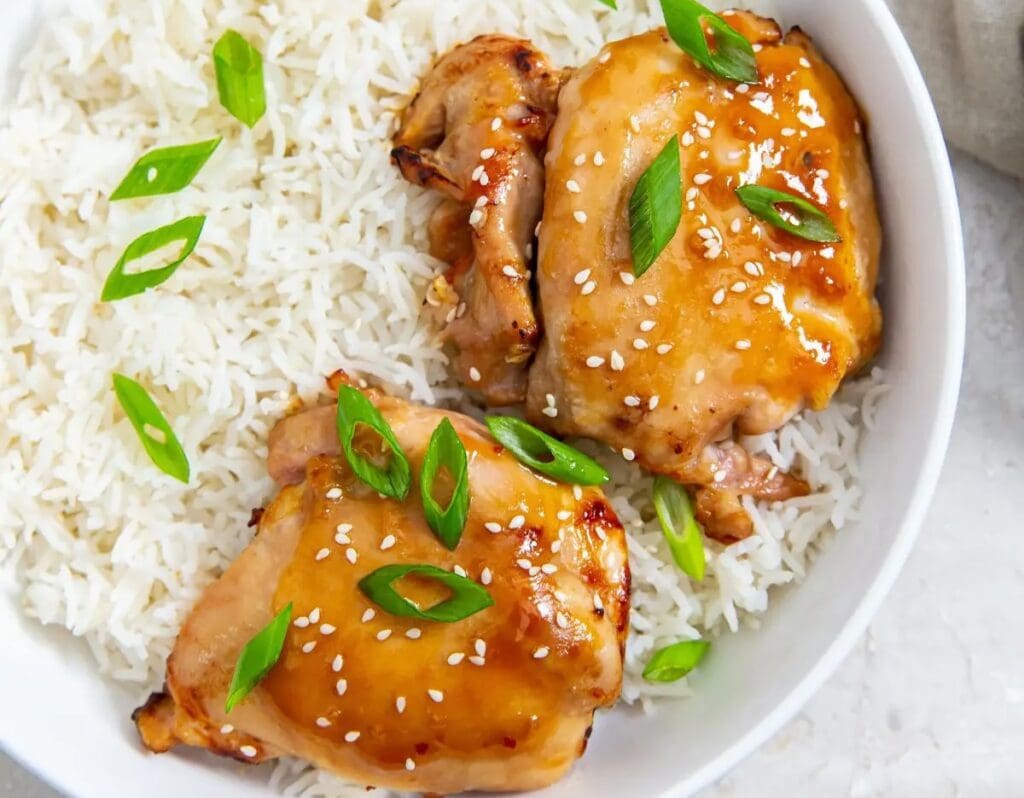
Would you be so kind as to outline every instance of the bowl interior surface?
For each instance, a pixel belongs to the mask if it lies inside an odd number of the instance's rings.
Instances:
[[[936,481],[952,424],[962,360],[964,318],[963,257],[955,193],[942,137],[922,79],[904,41],[882,0],[775,0],[785,26],[800,23],[842,73],[866,112],[886,237],[883,296],[887,328],[882,363],[892,390],[877,413],[877,429],[865,438],[862,518],[827,545],[799,588],[778,592],[761,629],[721,639],[693,683],[695,697],[649,716],[623,710],[599,715],[588,753],[568,778],[543,794],[556,798],[610,795],[685,795],[716,779],[791,717],[851,648],[894,579],[913,542]],[[238,798],[273,794],[260,774],[198,754],[155,757],[142,753],[128,719],[133,697],[97,677],[85,646],[23,620],[6,597],[0,595],[0,625],[6,631],[0,661],[0,744],[66,793],[87,798],[137,794],[158,798],[194,794]],[[0,32],[0,87],[10,90],[14,62],[39,21],[39,3],[32,0],[0,0],[5,24]]]

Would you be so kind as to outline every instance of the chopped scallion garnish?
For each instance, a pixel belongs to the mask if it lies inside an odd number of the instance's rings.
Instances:
[[[824,243],[834,243],[842,240],[830,218],[822,210],[803,198],[787,192],[756,185],[747,185],[736,189],[736,193],[741,201],[753,214],[777,227],[805,240]]]
[[[600,0],[598,1],[613,9],[617,10],[617,5],[616,0]]]
[[[653,503],[661,525],[664,536],[674,560],[682,571],[699,582],[704,578],[706,566],[702,532],[695,518],[690,498],[685,488],[677,483],[663,476],[659,476],[655,479],[653,491]]]
[[[237,704],[251,692],[279,660],[291,619],[293,604],[289,603],[270,622],[247,643],[238,657],[225,704],[225,713],[230,713]]]
[[[467,452],[450,420],[445,417],[433,432],[423,463],[420,478],[421,500],[427,522],[439,539],[450,551],[457,547],[467,520],[470,500]],[[447,507],[443,509],[434,497],[435,480],[442,469],[446,470],[453,484]]]
[[[517,459],[534,470],[565,483],[584,485],[601,485],[609,479],[608,472],[597,462],[570,446],[542,432],[518,418],[503,416],[489,416],[485,420],[493,437],[515,455]]]
[[[196,143],[155,149],[142,156],[133,166],[110,197],[111,201],[173,193],[189,185],[222,141],[220,137]]]
[[[411,484],[411,470],[409,462],[391,428],[379,411],[361,391],[343,384],[338,390],[338,400],[336,422],[339,437],[347,462],[359,479],[380,493],[391,498],[403,500],[407,497]],[[354,437],[359,426],[364,426],[376,431],[390,450],[387,466],[381,468],[355,450]]]
[[[194,251],[206,219],[205,215],[185,218],[143,234],[129,244],[106,280],[101,297],[104,302],[118,300],[139,294],[168,280],[182,263]],[[165,266],[127,275],[124,270],[128,264],[176,241],[183,241],[182,247],[176,258]]]
[[[127,417],[134,428],[147,453],[155,465],[168,475],[187,484],[190,476],[189,462],[176,436],[160,410],[146,391],[139,383],[124,375],[114,373],[113,378],[113,385],[116,396]]]
[[[669,34],[678,46],[692,57],[702,66],[717,76],[746,83],[759,83],[759,78],[755,56],[751,43],[727,23],[724,19],[694,0],[660,0]]]
[[[213,50],[219,97],[222,105],[242,123],[252,128],[265,113],[266,105],[262,55],[236,30],[228,30],[218,40]]]
[[[650,268],[675,235],[681,219],[682,201],[680,156],[678,135],[673,137],[641,176],[631,196],[629,205],[630,223],[630,234],[634,275],[639,278]]]
[[[643,671],[643,677],[649,681],[656,682],[675,682],[690,673],[703,659],[710,647],[710,643],[702,640],[694,640],[677,643],[661,649],[654,654]]]
[[[431,565],[404,565],[396,564],[379,568],[361,580],[358,586],[367,597],[383,609],[393,615],[427,621],[450,623],[462,620],[493,605],[493,599],[486,589],[477,583],[467,578]],[[438,582],[450,591],[449,597],[424,610],[399,594],[392,584],[398,580],[413,575]]]

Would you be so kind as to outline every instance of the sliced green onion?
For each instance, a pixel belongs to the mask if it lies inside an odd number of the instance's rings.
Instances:
[[[181,219],[173,223],[145,233],[130,243],[107,278],[101,296],[102,301],[107,302],[122,299],[139,294],[168,280],[182,263],[194,251],[206,220],[206,216],[193,216]],[[169,244],[179,240],[184,242],[177,258],[165,266],[137,273],[125,274],[124,269],[128,264]]]
[[[717,76],[746,83],[759,83],[759,78],[754,51],[750,42],[718,15],[694,0],[660,0],[669,34],[680,48],[695,59],[699,64]],[[708,43],[708,28],[713,38],[714,50]]]
[[[616,0],[600,0],[598,1],[613,9],[617,10]]]
[[[235,117],[251,129],[265,113],[266,106],[262,55],[236,30],[227,30],[215,44],[213,52],[219,97],[222,105]]]
[[[396,616],[412,618],[419,620],[450,623],[462,620],[493,605],[495,601],[484,587],[467,578],[431,565],[396,565],[383,566],[363,578],[358,585],[361,591],[372,601],[386,611]],[[439,582],[450,590],[451,594],[448,598],[424,610],[399,594],[393,586],[393,582],[410,575],[417,575]]]
[[[488,416],[485,421],[493,437],[515,455],[517,459],[534,470],[563,482],[582,485],[601,485],[609,480],[608,472],[597,462],[570,446],[542,432],[518,418],[502,416]]]
[[[394,499],[403,500],[407,497],[411,484],[411,470],[409,462],[391,428],[379,411],[361,391],[343,384],[338,390],[338,401],[336,423],[338,434],[346,459],[356,476],[363,482],[382,494]],[[354,450],[353,441],[358,425],[363,425],[377,432],[392,451],[386,468],[380,468]]]
[[[420,481],[421,500],[427,522],[446,548],[453,551],[457,547],[467,520],[470,500],[467,452],[449,418],[444,418],[433,433],[422,466]],[[441,468],[446,468],[455,485],[447,508],[443,509],[434,498],[433,493],[435,479]]]
[[[695,518],[690,498],[685,488],[677,483],[663,476],[659,476],[655,479],[653,491],[653,502],[667,543],[674,560],[682,571],[699,582],[705,577],[706,563],[701,529]]]
[[[291,619],[294,604],[290,603],[279,612],[270,623],[254,636],[244,647],[237,661],[225,704],[225,713],[230,713],[236,705],[252,691],[259,682],[263,680],[280,658]]]
[[[629,205],[630,233],[634,275],[639,278],[650,268],[674,236],[680,223],[682,206],[681,173],[678,135],[673,137],[640,178],[631,196]]]
[[[703,659],[710,647],[710,643],[702,640],[685,641],[668,646],[656,652],[649,661],[642,674],[645,679],[654,682],[674,682],[690,673]]]
[[[110,197],[111,201],[173,193],[189,185],[222,141],[219,137],[196,143],[155,149],[142,156],[132,167]]]
[[[820,209],[803,198],[790,193],[756,185],[747,185],[736,189],[736,193],[741,201],[753,214],[777,227],[803,239],[816,242],[838,242],[842,240],[830,218]],[[779,205],[789,206],[780,212]]]
[[[113,385],[116,396],[127,417],[134,428],[147,453],[155,465],[166,474],[184,483],[188,483],[190,475],[189,462],[175,434],[154,401],[140,384],[125,375],[114,373],[113,378]]]

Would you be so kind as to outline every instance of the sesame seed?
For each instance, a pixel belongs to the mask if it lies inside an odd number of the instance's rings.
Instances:
[[[549,652],[549,647],[543,646],[534,650],[533,655],[533,659],[542,659],[548,656]]]
[[[471,181],[475,182],[479,180],[485,172],[485,167],[482,165],[478,165],[474,170],[471,175]]]
[[[505,265],[502,269],[502,273],[506,276],[511,278],[515,278],[519,276],[519,274],[515,268],[510,265]]]
[[[807,68],[811,68],[811,62],[805,57],[801,57],[798,62],[802,67]]]
[[[534,566],[529,569],[528,573],[530,577],[537,576],[541,570],[539,566]]]
[[[232,733],[234,730],[234,726],[230,724],[224,724],[220,729],[221,734],[227,735]]]
[[[294,620],[293,626],[300,628],[307,628],[310,624],[309,620],[306,616],[302,616]]]
[[[406,706],[406,698],[403,696],[398,696],[396,699],[395,704],[397,712],[400,714],[404,713]]]
[[[649,347],[649,343],[645,339],[641,338],[636,338],[633,342],[633,347],[637,350],[644,350]]]
[[[350,564],[355,564],[358,558],[358,554],[354,548],[348,548],[345,554],[346,558]]]
[[[610,59],[611,55],[611,51],[604,51],[598,59],[599,63],[603,64],[607,63]]]
[[[576,180],[571,179],[566,182],[566,187],[569,192],[577,194],[581,192],[581,188]]]
[[[725,470],[719,470],[714,473],[713,478],[714,483],[720,483],[724,481],[727,475]]]
[[[653,410],[657,408],[660,402],[660,398],[657,394],[649,398],[648,406],[649,410]]]
[[[568,620],[564,614],[565,613],[557,612],[556,615],[556,624],[560,627],[558,628],[567,629],[569,625]]]
[[[380,549],[385,551],[391,548],[396,545],[396,538],[393,534],[389,534],[383,538],[380,544]]]
[[[735,91],[740,94],[746,94],[749,90],[750,87],[749,84],[741,83],[735,87]]]
[[[336,532],[340,534],[346,534],[350,532],[353,527],[351,523],[339,523],[336,528]]]
[[[307,654],[312,652],[316,648],[317,642],[315,641],[311,641],[304,644],[301,648],[302,652]]]
[[[415,769],[416,765],[412,758],[407,758],[405,765],[407,771],[412,771]]]
[[[386,641],[390,637],[392,633],[392,629],[381,629],[376,635],[376,639],[381,642]]]
[[[581,166],[585,165],[588,156],[584,153],[579,153],[574,160],[574,164],[577,166]]]
[[[583,491],[581,486],[577,485],[573,485],[572,488],[573,495],[576,501],[581,501],[583,497]]]
[[[421,638],[422,632],[419,628],[413,627],[405,631],[405,637],[411,640],[416,640]]]
[[[737,234],[741,231],[741,221],[738,217],[734,218],[730,224],[730,229],[732,233]]]
[[[616,350],[612,350],[610,357],[610,363],[612,370],[621,372],[624,369],[625,363],[624,359]]]
[[[797,131],[793,128],[787,127],[781,129],[781,135],[788,137],[795,135]]]
[[[562,591],[557,589],[552,591],[556,599],[565,604],[568,600],[568,596]]]
[[[706,374],[705,369],[701,369],[696,372],[694,379],[695,384],[699,385],[704,381]]]
[[[747,290],[747,283],[743,281],[737,281],[732,284],[730,290],[735,293],[742,293]]]
[[[360,736],[360,732],[356,731],[348,731],[344,736],[345,742],[352,743],[356,742]]]
[[[491,124],[491,131],[498,131],[502,126],[503,122],[504,121],[500,118],[495,117]]]
[[[361,617],[361,622],[366,623],[370,621],[375,617],[376,613],[373,608],[369,608],[364,611]]]
[[[711,181],[712,177],[709,173],[699,173],[693,177],[693,183],[698,186],[702,186],[706,184]]]
[[[607,535],[604,530],[599,527],[595,529],[595,533],[602,542],[607,540]]]
[[[470,663],[476,666],[484,666],[486,661],[484,657],[475,655],[469,657],[468,660]]]
[[[696,110],[694,116],[698,124],[704,125],[708,125],[709,119],[702,111]]]
[[[572,511],[568,510],[562,510],[557,513],[557,519],[562,521],[569,520],[573,515]]]
[[[711,136],[711,132],[709,128],[703,125],[697,127],[697,134],[701,139],[708,140]]]
[[[560,552],[562,545],[562,540],[556,540],[551,543],[550,547],[550,551],[554,554],[556,554]]]
[[[639,407],[641,402],[640,398],[634,395],[630,395],[625,397],[623,401],[626,406],[633,407]]]
[[[656,321],[652,320],[643,320],[640,324],[640,328],[642,332],[649,332],[654,329],[656,325]]]
[[[529,571],[533,566],[531,560],[524,558],[516,559],[516,563],[521,569]]]
[[[741,339],[736,342],[735,347],[739,350],[749,350],[751,347],[751,342],[746,339]]]
[[[470,225],[476,227],[484,219],[484,214],[482,210],[478,209],[474,209],[471,213],[468,220]]]
[[[315,555],[315,561],[321,561],[327,558],[330,554],[330,550],[327,548],[321,548]]]
[[[603,603],[600,595],[595,593],[593,597],[593,604],[596,610],[603,610]]]
[[[597,285],[595,281],[589,281],[585,283],[581,289],[581,294],[586,296],[592,293],[596,290]]]
[[[772,301],[770,295],[762,293],[755,297],[753,301],[759,305],[767,305]]]
[[[451,666],[456,666],[462,662],[465,657],[465,654],[461,652],[455,652],[448,656],[447,663]]]
[[[462,577],[467,577],[467,573],[464,568],[459,565],[455,565],[453,568],[453,572]]]
[[[691,186],[686,192],[685,198],[687,202],[691,202],[697,197],[699,193],[699,189]]]
[[[493,148],[486,148],[481,151],[480,156],[483,160],[488,160],[496,155],[496,150]]]
[[[598,368],[602,366],[605,362],[605,358],[598,356],[591,356],[586,359],[586,365],[590,368]]]
[[[321,611],[319,607],[315,607],[309,614],[308,618],[310,622],[314,624],[319,623],[321,615]]]
[[[475,208],[482,208],[488,204],[488,198],[485,194],[478,197],[475,203]]]
[[[333,487],[327,491],[325,495],[327,499],[333,501],[342,498],[342,490],[337,487]]]
[[[336,631],[336,627],[331,624],[325,623],[321,624],[319,630],[322,635],[328,636],[332,634]]]
[[[751,276],[760,276],[765,272],[763,268],[758,262],[748,261],[744,265],[744,271]]]
[[[502,526],[495,522],[487,522],[483,525],[487,531],[493,534],[500,533],[502,530]]]
[[[239,748],[240,753],[249,758],[257,757],[257,750],[254,746],[248,745],[244,745]]]
[[[555,396],[551,393],[546,393],[545,396],[546,402],[549,406],[553,406],[556,404],[556,400]]]
[[[646,304],[651,307],[657,305],[658,299],[656,295],[650,294],[645,294],[643,298]]]
[[[628,272],[623,271],[619,273],[620,279],[624,285],[628,286],[632,286],[635,282],[635,276]]]
[[[573,214],[574,220],[580,224],[585,224],[587,221],[587,215],[584,211],[580,210],[576,210]]]
[[[793,253],[792,262],[792,266],[797,267],[802,260],[803,255],[800,251]]]
[[[344,664],[344,660],[342,655],[338,653],[335,657],[332,662],[332,670],[336,673],[341,671]]]
[[[337,695],[341,696],[345,694],[347,690],[347,680],[343,678],[336,680],[335,688]]]
[[[550,563],[546,563],[540,567],[542,573],[549,575],[556,573],[558,569],[557,565]]]
[[[600,150],[595,153],[593,157],[593,161],[594,165],[599,167],[604,165],[605,161],[605,157]]]
[[[478,655],[482,657],[486,655],[487,646],[486,642],[482,639],[477,638],[474,643],[474,649]]]
[[[622,453],[623,458],[628,462],[634,461],[636,457],[634,450],[627,448],[623,448]]]
[[[656,348],[656,352],[660,355],[666,354],[671,351],[674,347],[674,345],[666,343],[661,343]]]
[[[492,580],[492,574],[489,568],[486,567],[482,570],[480,579],[481,583],[486,586],[491,584]]]
[[[444,699],[444,694],[441,690],[433,689],[428,689],[427,694],[430,698],[430,699],[436,703],[441,703]]]
[[[691,146],[695,140],[693,135],[689,131],[685,131],[681,139],[683,146]]]
[[[514,530],[520,528],[524,525],[526,520],[524,516],[520,514],[513,517],[508,524],[509,528]]]
[[[726,291],[724,288],[720,288],[713,294],[712,298],[712,302],[715,306],[720,305],[724,302],[726,295]]]
[[[582,285],[588,280],[591,273],[591,268],[585,268],[576,273],[574,277],[574,283],[577,285]]]
[[[558,412],[557,408],[553,407],[545,407],[541,412],[546,416],[550,418],[555,418],[558,416]]]

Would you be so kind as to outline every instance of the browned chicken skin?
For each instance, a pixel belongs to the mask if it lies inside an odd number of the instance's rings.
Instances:
[[[407,111],[394,143],[392,157],[408,181],[443,192],[447,198],[435,214],[430,230],[433,255],[453,264],[448,276],[459,297],[458,309],[445,334],[456,349],[455,371],[465,385],[480,392],[489,405],[505,405],[523,401],[526,391],[526,372],[541,333],[533,308],[530,284],[530,253],[535,227],[540,218],[544,188],[543,151],[556,108],[558,75],[527,41],[500,36],[482,36],[444,56],[424,80],[422,89]]]
[[[180,743],[201,746],[249,763],[292,754],[366,785],[443,794],[470,790],[538,789],[559,779],[583,751],[595,708],[611,705],[619,695],[629,599],[629,573],[623,529],[599,489],[574,490],[536,476],[490,438],[485,428],[468,418],[370,394],[391,426],[418,475],[429,437],[443,416],[450,418],[469,453],[471,508],[463,539],[454,553],[442,547],[425,523],[416,484],[405,502],[383,499],[356,479],[339,453],[333,407],[319,408],[282,420],[274,431],[270,448],[270,470],[284,488],[262,517],[257,537],[220,579],[207,590],[184,625],[168,663],[167,693],[154,696],[134,717],[143,740],[153,751],[165,751]],[[355,583],[376,568],[392,563],[426,563],[449,569],[460,568],[488,589],[496,605],[454,624],[432,623],[391,616],[364,597]],[[236,659],[245,643],[290,601],[295,618],[276,667],[229,716],[222,709]],[[422,605],[441,599],[421,584],[401,588]]]
[[[711,535],[727,541],[750,535],[752,527],[738,500],[741,493],[774,500],[804,494],[808,487],[731,442],[736,434],[758,434],[778,428],[803,408],[825,408],[844,377],[872,358],[880,342],[881,316],[874,296],[881,235],[858,108],[835,72],[824,62],[806,35],[794,30],[783,39],[775,23],[738,11],[725,18],[756,45],[761,85],[743,85],[717,78],[694,63],[661,29],[608,45],[595,60],[574,74],[562,90],[546,162],[547,183],[538,262],[540,304],[546,335],[530,374],[528,414],[532,421],[557,433],[600,439],[647,469],[698,487],[697,510]],[[641,174],[675,134],[680,135],[684,202],[682,221],[673,241],[643,278],[632,279],[628,200]],[[740,204],[734,189],[751,182],[801,195],[830,215],[844,241],[819,245],[791,235],[755,218]]]

